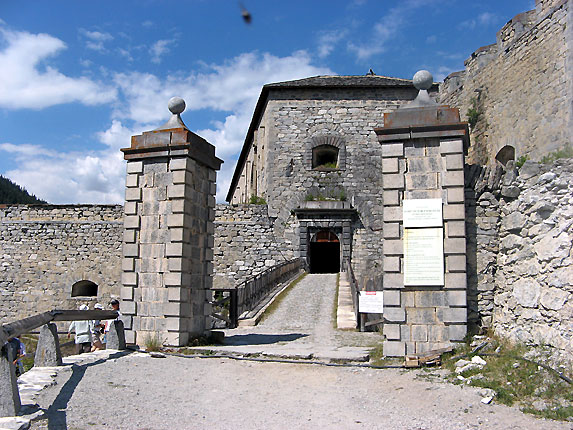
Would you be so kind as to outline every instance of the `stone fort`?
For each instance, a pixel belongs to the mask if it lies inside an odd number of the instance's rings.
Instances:
[[[126,205],[33,205],[0,207],[0,317],[4,322],[54,308],[76,308],[78,300],[104,302],[119,296],[132,342],[140,332],[164,331],[170,344],[184,344],[194,332],[187,327],[205,327],[190,316],[183,323],[175,316],[202,314],[209,288],[232,288],[254,275],[291,258],[303,257],[311,272],[336,272],[351,264],[360,290],[384,291],[385,349],[389,355],[401,355],[463,340],[466,325],[493,329],[512,340],[549,345],[563,357],[573,353],[573,316],[572,221],[573,169],[566,160],[544,165],[536,162],[569,145],[572,141],[573,100],[571,0],[536,0],[536,9],[517,15],[497,33],[497,43],[477,49],[465,62],[465,70],[448,75],[443,83],[427,85],[426,104],[414,101],[418,93],[411,80],[376,76],[322,76],[264,85],[258,100],[224,205],[213,202],[215,173],[220,163],[206,142],[185,128],[179,118],[152,132],[133,137],[131,147],[123,149],[127,162]],[[440,287],[428,286],[422,291],[404,284],[406,232],[401,213],[405,199],[443,199],[444,279]],[[182,229],[195,216],[203,216],[208,222]],[[156,162],[163,157],[184,157],[192,161]],[[201,284],[199,291],[183,287],[192,281]],[[421,122],[407,113],[416,110],[423,117]],[[146,287],[158,284],[166,290]]]

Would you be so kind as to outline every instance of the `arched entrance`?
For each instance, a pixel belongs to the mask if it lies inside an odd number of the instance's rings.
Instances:
[[[329,230],[321,230],[314,235],[311,239],[309,249],[309,261],[310,273],[336,273],[340,271],[340,242],[336,234]]]

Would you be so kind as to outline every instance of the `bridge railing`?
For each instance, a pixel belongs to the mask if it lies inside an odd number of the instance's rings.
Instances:
[[[223,296],[212,303],[216,306],[225,306],[228,310],[228,316],[221,315],[220,313],[214,313],[213,316],[219,319],[226,321],[229,328],[237,328],[240,316],[253,310],[281,283],[286,281],[294,276],[298,272],[305,269],[306,265],[305,260],[301,258],[298,258],[283,262],[253,276],[240,284],[236,288],[218,289],[213,290]]]
[[[354,316],[355,314],[356,327],[359,327],[362,332],[362,320],[359,312],[358,301],[358,286],[352,267],[350,259],[347,257],[343,259],[342,269],[346,274],[347,280],[349,283],[350,287],[353,306]]]
[[[117,319],[119,315],[117,311],[95,310],[53,310],[7,324],[0,325],[0,394],[0,417],[16,416],[21,406],[14,362],[15,358],[13,349],[9,347],[8,340],[41,327],[34,362],[35,367],[57,366],[62,364],[62,360],[57,328],[53,321],[111,320],[115,322],[111,324],[106,345],[108,349],[125,349],[125,339],[122,321]]]

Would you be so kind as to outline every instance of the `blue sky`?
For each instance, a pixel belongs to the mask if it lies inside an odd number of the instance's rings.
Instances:
[[[454,0],[314,0],[298,1],[242,0],[242,4],[252,15],[251,25],[242,21],[240,3],[231,0],[35,1],[0,0],[0,173],[51,203],[123,203],[125,166],[119,148],[129,146],[130,136],[156,127],[168,119],[167,102],[174,95],[184,97],[188,109],[181,115],[188,127],[216,145],[217,155],[225,161],[218,178],[218,200],[223,201],[262,84],[325,74],[364,75],[371,67],[376,74],[410,79],[418,69],[430,70],[436,81],[463,67],[463,61],[481,46],[494,43],[497,30],[518,13],[534,8],[533,0],[478,1]]]

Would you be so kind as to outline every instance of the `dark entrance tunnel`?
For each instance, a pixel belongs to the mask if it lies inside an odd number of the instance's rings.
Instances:
[[[336,235],[332,231],[324,230],[317,233],[312,239],[309,245],[309,255],[310,259],[309,263],[310,269],[310,273],[338,273],[340,270],[340,243]]]

